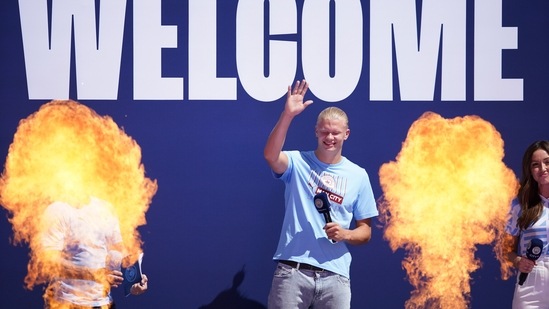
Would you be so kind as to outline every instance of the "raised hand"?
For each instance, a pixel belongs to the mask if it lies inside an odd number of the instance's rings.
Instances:
[[[287,98],[285,108],[285,112],[290,115],[293,116],[300,114],[307,106],[313,103],[312,99],[304,102],[304,96],[308,89],[308,83],[304,80],[300,82],[299,80],[295,82],[294,87],[288,86]]]

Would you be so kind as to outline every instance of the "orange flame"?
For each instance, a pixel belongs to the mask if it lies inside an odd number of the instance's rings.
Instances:
[[[0,202],[10,213],[9,220],[13,228],[15,244],[28,243],[31,250],[28,271],[25,281],[27,288],[31,289],[37,284],[43,283],[40,274],[50,269],[42,269],[38,261],[45,257],[40,256],[38,236],[42,229],[40,222],[45,209],[53,201],[63,201],[74,205],[86,203],[91,195],[111,203],[119,220],[124,247],[135,258],[141,249],[142,242],[137,227],[146,224],[145,214],[157,189],[157,183],[145,177],[144,167],[141,163],[141,150],[138,144],[123,132],[109,116],[102,117],[86,106],[73,101],[52,101],[41,106],[39,110],[20,122],[9,150],[5,165],[5,169],[0,180]]]
[[[396,161],[381,165],[379,173],[383,196],[380,219],[385,223],[384,238],[388,240],[393,251],[403,247],[408,253],[402,264],[408,275],[408,279],[415,289],[406,304],[406,308],[467,308],[470,298],[470,273],[481,267],[481,262],[474,257],[477,244],[492,244],[503,230],[507,217],[510,203],[516,192],[517,182],[515,175],[502,161],[504,154],[502,137],[492,125],[477,116],[467,116],[448,120],[428,111],[413,123]]]

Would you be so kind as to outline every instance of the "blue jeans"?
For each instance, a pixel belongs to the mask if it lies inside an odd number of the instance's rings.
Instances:
[[[300,270],[284,264],[278,263],[273,279],[271,288],[268,299],[268,309],[306,309],[310,308],[319,309],[350,309],[351,295],[350,284],[350,280],[347,278],[329,271]]]

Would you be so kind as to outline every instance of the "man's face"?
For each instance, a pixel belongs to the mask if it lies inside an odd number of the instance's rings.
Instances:
[[[350,133],[350,131],[344,121],[338,118],[330,118],[328,119],[321,119],[317,124],[315,129],[315,133],[318,140],[318,150],[325,151],[341,151],[343,143],[348,137]]]

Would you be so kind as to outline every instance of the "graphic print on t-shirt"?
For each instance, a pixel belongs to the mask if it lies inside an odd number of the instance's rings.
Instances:
[[[343,204],[344,197],[347,185],[347,179],[343,177],[332,174],[325,172],[321,172],[320,176],[316,171],[312,170],[311,171],[308,182],[316,195],[321,192],[325,192],[331,202],[341,205]]]

